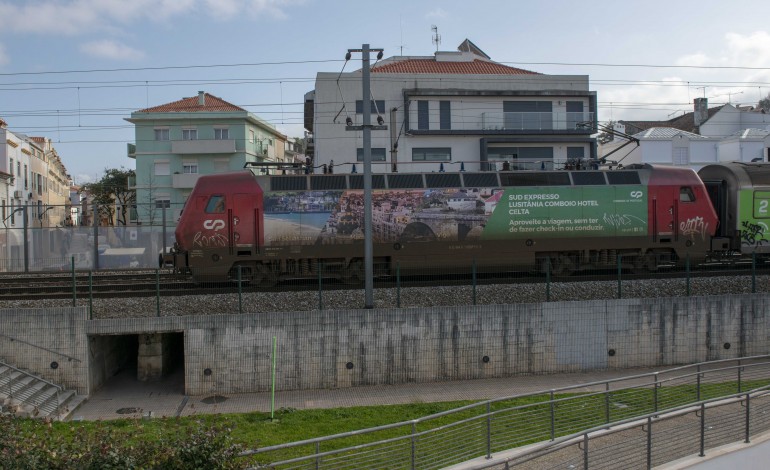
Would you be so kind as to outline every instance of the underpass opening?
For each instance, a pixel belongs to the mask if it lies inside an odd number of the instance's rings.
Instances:
[[[89,337],[90,349],[90,378],[89,395],[104,387],[136,387],[138,391],[156,389],[171,393],[183,394],[185,390],[184,375],[184,332],[163,332],[120,335],[97,335]]]

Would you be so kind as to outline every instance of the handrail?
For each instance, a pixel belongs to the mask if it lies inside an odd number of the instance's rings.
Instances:
[[[34,344],[24,340],[20,339],[4,334],[0,333],[0,337],[4,337],[9,339],[12,341],[16,341],[33,347],[38,348],[43,350],[60,356],[66,358],[70,361],[83,362],[79,359],[54,350],[41,346]]]
[[[763,362],[752,364],[740,364],[741,362],[762,359],[770,359],[770,354],[729,359],[724,359],[680,366],[665,370],[581,384],[500,398],[486,400],[411,420],[359,430],[260,448],[243,451],[237,455],[242,457],[300,446],[318,443],[359,435],[367,434],[400,427],[416,425],[431,420],[482,406],[490,405],[498,402],[546,394],[561,393],[571,390],[649,377],[657,377],[662,374],[696,368],[694,372],[675,377],[677,379],[694,376],[708,372],[714,372],[742,367],[750,367],[760,365],[770,365],[770,362]],[[522,405],[504,410],[497,410],[493,413],[509,410],[524,408],[551,402],[555,403],[575,399],[573,397],[555,399],[541,403]],[[615,392],[672,381],[673,377],[645,384],[609,390]],[[740,362],[735,366],[704,370],[699,370],[700,366],[719,364],[728,362]],[[582,397],[606,394],[607,390],[580,395]],[[478,416],[486,416],[485,413]]]
[[[27,376],[43,382],[56,388],[62,393],[65,389],[60,385],[56,384],[36,375],[18,368],[3,361],[0,361],[0,364],[4,366],[14,370]]]

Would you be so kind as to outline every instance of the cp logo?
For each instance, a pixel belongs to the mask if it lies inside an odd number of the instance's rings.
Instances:
[[[205,229],[217,231],[224,228],[225,224],[226,223],[222,220],[213,220],[209,219],[204,221],[203,226]]]
[[[643,193],[640,191],[633,191],[630,193],[630,197],[635,198],[637,199],[642,197]]]

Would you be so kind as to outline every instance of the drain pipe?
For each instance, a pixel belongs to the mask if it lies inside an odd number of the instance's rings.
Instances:
[[[396,118],[397,108],[395,107],[390,110],[390,130],[391,152],[391,170],[394,174],[398,172],[397,164],[398,142],[398,138],[396,128]]]

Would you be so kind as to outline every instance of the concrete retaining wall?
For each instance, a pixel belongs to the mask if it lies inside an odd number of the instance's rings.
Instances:
[[[99,357],[112,357],[104,350],[115,345],[99,336],[169,332],[184,332],[185,378],[187,394],[232,393],[270,390],[273,336],[277,341],[276,370],[277,390],[347,387],[365,385],[481,378],[613,368],[652,367],[770,353],[767,310],[770,305],[770,294],[742,295],[682,298],[640,299],[466,307],[300,312],[293,313],[162,317],[81,321],[84,312],[73,309],[69,321],[59,320],[63,328],[48,329],[49,320],[63,316],[60,311],[37,311],[35,322],[8,322],[6,312],[0,312],[3,329],[27,329],[31,340],[54,341],[64,350],[84,355],[84,337],[92,337],[87,357],[96,367]],[[77,385],[93,391],[104,378],[101,373],[99,379]],[[5,357],[8,341],[0,339],[0,357]],[[83,375],[59,375],[71,381]],[[16,355],[14,360],[24,363],[24,356]]]

